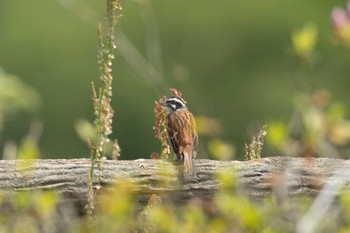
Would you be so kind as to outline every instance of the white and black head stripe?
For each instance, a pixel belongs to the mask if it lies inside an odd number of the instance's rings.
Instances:
[[[186,107],[186,106],[182,100],[177,97],[170,97],[166,102],[166,104],[170,107],[175,111],[179,109],[187,108]]]

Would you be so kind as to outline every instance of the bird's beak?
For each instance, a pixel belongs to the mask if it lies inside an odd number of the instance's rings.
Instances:
[[[169,105],[165,102],[161,105],[165,107],[166,106],[167,106]]]

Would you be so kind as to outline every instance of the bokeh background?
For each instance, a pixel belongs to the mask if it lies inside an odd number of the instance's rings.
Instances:
[[[332,28],[331,13],[334,6],[346,7],[346,1],[334,1],[298,0],[290,1],[266,0],[237,1],[225,0],[216,2],[207,0],[198,1],[124,0],[123,4],[123,16],[118,24],[117,37],[118,52],[113,69],[114,79],[113,83],[114,93],[112,102],[115,112],[113,138],[118,138],[122,150],[120,159],[149,158],[152,151],[160,151],[160,144],[154,136],[153,128],[154,120],[154,101],[165,95],[171,94],[169,87],[175,87],[183,93],[190,109],[198,118],[200,130],[200,158],[244,159],[244,143],[248,143],[264,124],[268,124],[265,156],[286,154],[297,155],[313,154],[318,155],[349,157],[348,144],[348,106],[350,95],[350,54],[346,46],[337,43]],[[0,5],[0,63],[2,80],[0,84],[0,102],[1,118],[0,150],[10,151],[16,145],[21,145],[28,134],[34,135],[41,158],[64,158],[89,157],[89,151],[84,141],[78,136],[77,125],[83,118],[93,121],[93,109],[91,99],[91,80],[98,85],[97,44],[97,22],[103,21],[105,2],[88,0],[24,1],[1,0]],[[298,54],[296,41],[291,38],[306,36],[307,50]]]

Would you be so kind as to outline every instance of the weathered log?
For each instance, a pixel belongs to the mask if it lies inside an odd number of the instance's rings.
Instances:
[[[186,178],[182,177],[181,165],[177,166],[167,161],[142,159],[130,161],[112,160],[101,161],[101,170],[95,163],[95,173],[93,187],[98,187],[99,178],[102,189],[107,188],[109,184],[127,179],[133,183],[136,198],[141,202],[146,202],[152,194],[167,195],[175,201],[183,201],[192,197],[211,198],[220,187],[216,174],[221,170],[230,170],[236,172],[236,180],[246,195],[252,198],[261,198],[270,194],[274,190],[283,187],[287,195],[296,196],[306,194],[316,195],[326,182],[338,182],[345,179],[347,188],[350,184],[350,161],[340,159],[322,158],[310,159],[300,158],[271,157],[250,161],[233,161],[195,160],[196,178]],[[0,160],[0,190],[7,191],[38,190],[56,190],[61,193],[67,198],[82,204],[86,203],[88,190],[88,174],[90,170],[91,162],[87,159],[56,159],[52,160]]]

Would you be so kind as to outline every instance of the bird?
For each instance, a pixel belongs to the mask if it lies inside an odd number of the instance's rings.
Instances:
[[[188,176],[195,177],[194,160],[196,156],[198,148],[198,138],[197,129],[194,117],[192,113],[188,109],[182,99],[176,96],[172,96],[167,99],[163,104],[167,111],[166,116],[166,127],[169,141],[172,149],[176,155],[178,161],[183,162],[184,168],[184,174]]]

